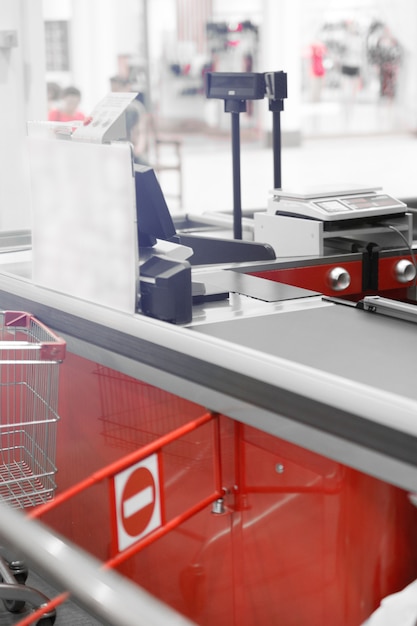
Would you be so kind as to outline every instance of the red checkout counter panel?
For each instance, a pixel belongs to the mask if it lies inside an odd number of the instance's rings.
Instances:
[[[342,256],[330,261],[324,257],[318,261],[298,261],[297,263],[282,267],[251,272],[252,275],[293,286],[307,289],[311,289],[328,296],[350,297],[355,296],[359,298],[368,293],[374,294],[379,293],[395,299],[407,300],[407,289],[414,284],[413,260],[410,255],[398,253],[397,254],[384,252],[379,255],[373,267],[369,266],[363,258],[349,259],[354,255]]]
[[[30,312],[67,339],[68,352],[60,370],[60,399],[57,447],[57,499],[66,489],[199,419],[211,408],[221,413],[180,438],[166,441],[158,459],[152,485],[144,485],[133,517],[139,520],[133,531],[128,523],[132,494],[124,483],[119,499],[105,481],[94,484],[41,517],[51,527],[104,562],[115,563],[119,523],[122,518],[125,545],[118,550],[130,555],[114,567],[201,626],[251,626],[258,624],[359,626],[376,608],[382,598],[417,578],[417,510],[410,501],[408,491],[386,471],[379,479],[345,455],[321,455],[307,437],[292,444],[281,419],[308,427],[319,438],[334,434],[338,447],[349,451],[352,440],[365,454],[396,460],[415,471],[416,434],[413,429],[397,429],[395,413],[388,425],[366,415],[345,408],[347,398],[332,406],[303,388],[293,392],[282,379],[281,361],[309,368],[309,374],[335,372],[341,381],[361,382],[364,377],[378,400],[387,384],[367,362],[359,372],[357,357],[366,354],[365,339],[374,345],[391,331],[391,321],[361,317],[367,313],[323,302],[317,293],[303,299],[312,301],[310,308],[301,302],[288,315],[280,304],[268,303],[268,315],[238,315],[229,321],[182,328],[90,307],[75,300],[68,303],[8,278],[0,276],[2,307]],[[396,331],[395,357],[377,366],[396,372],[404,351],[414,360],[414,335],[403,325]],[[407,396],[413,407],[417,399],[408,376],[403,379],[385,372],[395,399]],[[210,499],[220,483],[222,499],[198,509],[195,504]],[[263,364],[269,362],[274,378],[263,379]],[[126,534],[135,540],[126,548]],[[134,543],[142,548],[133,554]],[[350,360],[341,357],[350,350]]]
[[[168,523],[213,490],[217,466],[224,491],[222,507],[208,506],[157,540],[151,542],[117,569],[201,626],[252,626],[256,624],[282,624],[286,626],[339,624],[358,626],[369,616],[385,595],[400,589],[417,577],[417,509],[411,504],[406,491],[223,415],[218,417],[219,438],[215,438],[211,421],[162,449],[162,472],[158,478],[164,514],[161,524]],[[207,409],[198,404],[69,352],[60,371],[60,419],[57,444],[58,494],[97,471],[200,417]],[[103,561],[112,557],[112,502],[106,484],[98,484],[46,514],[43,521]],[[144,537],[155,501],[147,501],[148,513],[142,520]]]

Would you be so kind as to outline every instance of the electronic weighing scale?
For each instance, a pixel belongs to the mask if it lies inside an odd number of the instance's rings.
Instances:
[[[362,242],[371,240],[379,243],[382,234],[385,243],[387,232],[392,239],[393,233],[388,230],[393,227],[401,232],[406,240],[411,244],[412,238],[412,216],[408,213],[406,204],[383,192],[380,187],[370,187],[354,185],[328,186],[294,189],[274,189],[271,193],[266,213],[257,213],[254,217],[254,237],[256,241],[263,241],[270,244],[278,257],[320,255],[324,254],[325,243],[331,246],[331,239],[346,238]]]
[[[273,190],[273,195],[268,204],[268,213],[281,214],[327,221],[364,218],[390,214],[405,213],[407,209],[406,205],[402,202],[385,193],[381,193],[381,188],[350,186],[346,185],[342,187],[331,186],[318,188],[301,189],[296,191],[277,189]]]

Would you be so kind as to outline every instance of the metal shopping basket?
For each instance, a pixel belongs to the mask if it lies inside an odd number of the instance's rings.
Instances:
[[[33,507],[53,499],[56,487],[55,477],[56,431],[58,419],[58,386],[59,364],[64,359],[66,346],[64,341],[31,315],[25,312],[9,311],[0,311],[0,499],[11,507],[18,508]],[[28,572],[24,562],[14,558],[7,548],[0,548],[0,598],[9,612],[21,612],[26,603],[36,607],[47,603],[48,599],[39,592],[25,586]],[[54,624],[55,616],[52,612],[41,624]]]
[[[0,506],[0,535],[30,557],[60,589],[68,589],[17,622],[14,626],[31,626],[39,618],[38,624],[48,624],[50,611],[66,602],[71,596],[92,615],[110,625],[131,626],[169,624],[177,626],[191,626],[195,623],[147,593],[140,587],[112,570],[127,562],[153,543],[172,532],[194,516],[211,506],[211,514],[223,514],[222,505],[226,492],[223,486],[220,447],[220,415],[207,411],[100,469],[58,494],[50,501],[36,507],[19,521],[19,512],[6,508],[6,518],[14,519],[15,528],[25,528],[17,537],[5,521]],[[35,520],[63,505],[98,485],[107,486],[103,492],[108,500],[109,514],[103,524],[108,525],[111,557],[103,562],[64,538],[53,534]],[[207,428],[205,437],[210,441],[210,479],[197,502],[194,497],[186,501],[183,506],[169,510],[165,507],[166,471],[170,457],[169,450],[173,444],[201,428]],[[83,514],[87,519],[96,501],[89,499]],[[146,499],[152,494],[151,501]]]

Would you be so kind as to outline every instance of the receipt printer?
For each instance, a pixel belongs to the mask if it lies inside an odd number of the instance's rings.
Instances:
[[[143,314],[165,321],[177,324],[186,324],[192,320],[192,292],[191,267],[188,261],[178,261],[162,256],[154,255],[140,266],[140,308]]]

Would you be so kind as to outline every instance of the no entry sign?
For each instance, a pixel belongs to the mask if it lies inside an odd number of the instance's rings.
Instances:
[[[117,531],[117,546],[119,553],[161,525],[161,494],[159,472],[158,454],[154,454],[114,476],[115,512]]]

